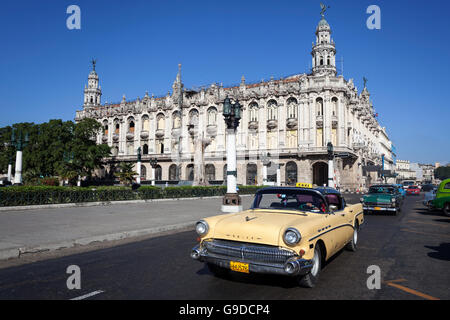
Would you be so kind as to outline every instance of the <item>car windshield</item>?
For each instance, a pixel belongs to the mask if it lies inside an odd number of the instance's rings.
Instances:
[[[304,211],[318,213],[326,213],[326,204],[322,196],[319,195],[312,191],[292,190],[267,190],[256,193],[252,209],[267,209],[300,211]]]
[[[379,194],[388,193],[390,194],[395,193],[395,188],[390,186],[373,186],[369,188],[369,193],[377,193]]]

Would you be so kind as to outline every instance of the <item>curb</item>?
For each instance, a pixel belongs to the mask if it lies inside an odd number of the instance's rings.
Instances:
[[[130,204],[147,203],[167,201],[178,201],[191,200],[214,199],[223,198],[223,196],[212,196],[208,197],[200,197],[178,198],[149,199],[143,200],[133,200],[115,201],[93,202],[68,203],[60,204],[37,205],[23,206],[18,206],[0,207],[0,212],[9,211],[15,211],[28,210],[41,209],[62,208],[79,207],[102,206],[112,205],[119,204]],[[252,195],[241,195],[241,197],[246,196],[254,196]]]
[[[82,238],[73,240],[65,241],[59,243],[47,244],[34,247],[25,247],[11,248],[0,250],[0,260],[6,260],[14,258],[20,258],[20,256],[29,253],[35,253],[53,251],[60,249],[69,248],[76,246],[84,246],[96,242],[120,240],[154,234],[170,231],[179,230],[194,227],[196,221],[192,221],[173,225],[169,225],[157,227],[138,230],[126,231],[116,233],[97,236]]]
[[[105,206],[117,204],[129,204],[148,203],[166,201],[192,200],[221,198],[221,196],[214,196],[212,197],[203,197],[181,198],[171,198],[157,199],[135,200],[114,201],[92,202],[69,203],[59,204],[37,205],[24,206],[20,206],[0,207],[0,212],[5,211],[18,211],[25,210],[42,209],[61,208],[82,207],[101,206]]]

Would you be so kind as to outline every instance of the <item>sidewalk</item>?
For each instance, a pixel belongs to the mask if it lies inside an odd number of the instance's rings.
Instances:
[[[204,217],[220,214],[221,198],[205,198],[203,199],[193,199],[154,201],[149,203],[117,203],[106,205],[32,209],[4,211],[0,211],[0,260],[19,257],[23,254],[72,247],[76,245],[86,245],[93,242],[102,241],[109,241],[141,236],[167,231],[194,227],[195,222]],[[249,196],[242,196],[243,208],[249,208],[253,198]]]

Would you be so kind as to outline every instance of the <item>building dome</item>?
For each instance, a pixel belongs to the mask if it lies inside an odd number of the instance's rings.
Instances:
[[[330,29],[330,27],[327,21],[322,17],[321,21],[320,19],[318,26],[317,25],[317,29],[321,28],[320,29],[326,28]]]

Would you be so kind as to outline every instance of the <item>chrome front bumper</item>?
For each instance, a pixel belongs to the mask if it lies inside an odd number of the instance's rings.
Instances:
[[[377,207],[377,209],[374,208],[376,207],[368,206],[363,206],[363,210],[372,211],[397,211],[397,208],[393,207]]]
[[[274,274],[292,276],[305,275],[311,271],[313,264],[311,260],[303,259],[296,255],[289,256],[283,261],[270,262],[268,261],[260,261],[221,254],[209,252],[205,246],[196,245],[191,252],[191,258],[201,262],[211,263],[218,266],[226,269],[230,269],[230,262],[239,262],[249,264],[249,273]],[[278,256],[276,260],[280,260]]]

